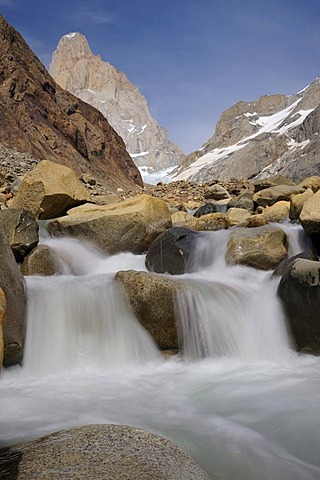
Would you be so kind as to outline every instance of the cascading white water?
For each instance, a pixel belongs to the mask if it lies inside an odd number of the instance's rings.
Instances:
[[[180,359],[160,360],[151,341],[133,317],[122,292],[112,280],[112,273],[120,269],[144,270],[144,257],[127,254],[107,256],[93,248],[71,239],[42,239],[58,253],[62,274],[49,278],[28,278],[29,313],[25,365],[3,371],[0,377],[0,446],[5,446],[76,425],[92,423],[119,423],[140,427],[171,439],[196,458],[212,477],[226,480],[320,480],[319,446],[320,442],[320,361],[317,357],[297,355],[291,350],[281,310],[274,296],[276,279],[270,280],[270,274],[245,267],[227,267],[223,259],[228,232],[205,233],[197,248],[197,257],[194,261],[194,273],[177,277],[190,286],[190,293],[182,293],[177,302],[183,327],[183,343],[187,362]],[[294,239],[292,255],[304,249]],[[286,226],[296,239],[299,229]]]
[[[135,363],[142,363],[159,358],[159,354],[151,338],[134,317],[119,285],[112,281],[112,276],[100,275],[87,275],[74,278],[66,276],[56,276],[45,280],[40,277],[31,277],[27,278],[28,294],[28,328],[25,347],[24,366],[27,371],[33,373],[45,373],[76,368],[108,370],[112,368],[129,365]]]

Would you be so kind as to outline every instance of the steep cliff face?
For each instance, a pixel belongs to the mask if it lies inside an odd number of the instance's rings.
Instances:
[[[39,159],[46,158],[68,166],[80,173],[89,172],[105,185],[113,189],[121,186],[131,188],[142,184],[140,173],[127,152],[124,143],[100,112],[61,88],[51,77],[20,35],[0,15],[0,141],[4,146],[28,153]]]
[[[240,102],[223,112],[212,137],[197,151],[188,156],[173,179],[188,179],[199,182],[213,179],[228,180],[232,178],[262,178],[273,175],[281,174],[298,181],[309,175],[318,175],[320,171],[319,105],[320,101],[320,79],[316,80],[303,90],[292,96],[278,95],[262,96],[259,100],[251,102]]]
[[[180,148],[168,139],[166,130],[160,127],[149,111],[146,99],[128,79],[124,73],[117,70],[110,64],[101,60],[100,56],[94,56],[85,37],[79,33],[71,33],[62,37],[52,57],[50,68],[50,73],[59,85],[83,100],[100,110],[124,141],[128,151],[138,166],[146,165],[158,170],[180,164],[184,156]]]

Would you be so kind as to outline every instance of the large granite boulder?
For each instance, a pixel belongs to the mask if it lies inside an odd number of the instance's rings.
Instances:
[[[6,307],[6,302],[5,295],[2,289],[0,287],[0,370],[1,368],[3,363],[4,353],[4,348],[3,329],[3,325]]]
[[[61,272],[58,258],[54,251],[48,246],[44,245],[40,245],[35,248],[32,251],[24,260],[21,266],[21,270],[22,274],[26,276],[33,275],[46,276],[50,276]]]
[[[185,212],[177,212],[171,215],[172,221],[172,227],[184,227],[190,229],[194,231],[214,231],[229,228],[230,222],[227,214],[219,213],[211,213],[200,216],[202,217],[197,218]]]
[[[286,315],[296,344],[297,350],[320,355],[320,318],[319,314],[320,308],[320,262],[303,258],[296,258],[294,261],[289,263],[282,276],[278,289],[278,294],[284,305]]]
[[[304,203],[299,217],[302,225],[307,235],[310,235],[314,233],[320,233],[320,207],[319,209],[320,201],[320,189],[315,194],[310,196]]]
[[[261,190],[254,194],[253,201],[258,205],[263,207],[270,206],[277,202],[282,201],[290,201],[291,196],[305,192],[306,187],[303,185],[289,186],[291,185],[276,185],[278,186],[271,187]]]
[[[0,224],[9,243],[15,257],[18,262],[21,262],[26,255],[38,244],[39,239],[38,230],[39,232],[39,227],[34,217],[27,211],[20,209],[13,209],[1,210],[0,213]]]
[[[106,479],[127,480],[210,480],[207,475],[194,460],[172,442],[141,429],[122,425],[88,425],[58,432],[11,448],[0,455],[0,469],[4,478],[20,480],[34,479],[59,480],[83,479],[98,480]]]
[[[278,201],[269,207],[265,207],[261,215],[263,215],[263,216],[267,222],[281,222],[287,219],[288,219],[289,215],[290,206],[290,202],[286,201]]]
[[[38,164],[34,170],[26,174],[13,200],[12,206],[16,208],[22,208],[29,211],[36,217],[42,219],[51,219],[63,215],[71,208],[86,202],[90,202],[90,195],[83,184],[76,175],[74,171],[70,168],[47,160],[43,160]]]
[[[227,247],[226,258],[227,264],[236,264],[249,266],[263,270],[274,269],[287,255],[287,240],[286,235],[282,229],[267,225],[265,226],[250,228],[238,228],[232,232]]]
[[[320,189],[315,194],[309,197],[304,203],[299,217],[302,225],[307,235],[312,241],[319,255],[320,253],[320,207],[319,209],[320,201]]]
[[[91,204],[86,204],[68,211],[68,215],[51,221],[48,228],[53,235],[66,235],[82,239],[91,242],[105,251],[112,254],[125,251],[130,251],[134,253],[141,253],[147,250],[151,243],[162,233],[172,225],[170,212],[166,204],[163,200],[147,195],[141,195],[118,203],[100,206]]]
[[[233,226],[241,224],[248,220],[249,216],[250,218],[250,213],[247,209],[235,207],[232,207],[228,209],[227,213],[227,217],[231,226]]]
[[[228,206],[230,208],[240,208],[248,210],[251,214],[254,210],[253,193],[250,191],[246,191],[234,197],[229,201]]]
[[[154,274],[130,270],[117,272],[115,279],[121,283],[132,306],[134,313],[139,321],[150,334],[161,350],[178,349],[178,339],[174,308],[175,297],[177,290],[184,288],[181,282],[174,281],[169,278]]]
[[[4,347],[4,366],[10,366],[18,363],[22,360],[25,330],[25,309],[26,301],[23,277],[17,264],[9,244],[8,243],[3,232],[0,227],[0,262],[1,266],[0,273],[0,287],[4,292],[6,300],[6,310],[3,325]]]
[[[159,273],[182,274],[191,270],[192,268],[192,259],[196,246],[196,242],[200,234],[187,228],[181,227],[175,227],[168,230],[158,237],[149,247],[146,258],[146,266],[149,271]]]
[[[314,195],[314,193],[311,188],[307,188],[303,193],[294,195],[291,197],[290,202],[289,218],[292,220],[298,220],[304,204],[308,199]]]

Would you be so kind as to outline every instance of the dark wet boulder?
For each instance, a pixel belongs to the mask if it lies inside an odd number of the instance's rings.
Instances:
[[[35,218],[27,211],[20,209],[13,209],[0,210],[0,224],[2,227],[5,235],[11,247],[13,253],[17,261],[21,262],[26,255],[38,244],[39,238],[38,232],[39,228]]]
[[[24,285],[24,280],[5,235],[0,226],[0,262],[1,266],[0,273],[0,287],[4,293],[6,301],[6,309],[3,324],[4,352],[4,366],[10,366],[21,362],[23,354],[23,350],[25,331],[25,322],[24,324],[26,299]]]
[[[283,274],[278,287],[278,295],[283,303],[287,319],[298,351],[311,352],[320,356],[320,262],[302,258],[297,258],[287,266]]]
[[[146,266],[149,271],[159,273],[182,274],[191,270],[192,266],[192,256],[195,251],[196,241],[201,234],[187,228],[179,227],[175,227],[166,231],[157,238],[149,247],[146,258]]]
[[[205,203],[207,204],[203,205],[196,210],[193,215],[194,217],[198,218],[204,215],[220,212],[219,208],[214,204],[212,203]]]

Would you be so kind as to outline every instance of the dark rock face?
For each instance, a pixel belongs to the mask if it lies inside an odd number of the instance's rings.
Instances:
[[[29,212],[19,209],[0,210],[0,225],[1,225],[15,257],[18,262],[21,262],[26,255],[38,244],[39,238],[38,232],[39,228],[37,223],[33,216]]]
[[[162,234],[150,245],[146,258],[146,265],[149,271],[159,273],[182,274],[191,270],[192,266],[191,262],[191,258],[195,250],[196,241],[200,234],[199,233],[183,227],[173,227]]]
[[[131,188],[142,183],[140,174],[126,150],[124,143],[112,128],[104,116],[94,108],[75,97],[58,86],[19,34],[0,16],[0,122],[0,141],[7,147],[28,153],[39,159],[49,159],[73,168],[78,174],[89,172],[106,185],[114,189],[120,186]]]
[[[209,480],[207,475],[194,460],[172,442],[168,440],[143,430],[123,425],[88,425],[58,432],[10,449],[0,455],[0,464],[1,478],[21,480],[35,478],[53,480],[89,479],[94,480],[109,479],[152,480],[186,480],[190,479]]]
[[[23,277],[16,262],[11,249],[1,228],[0,229],[0,262],[1,266],[0,273],[0,286],[5,294],[7,306],[3,325],[4,345],[4,366],[10,366],[21,362],[22,358],[25,332],[25,325],[24,321],[25,315],[25,306],[26,302]]]
[[[320,309],[320,262],[307,259],[298,258],[291,262],[285,270],[282,276],[278,289],[278,294],[284,305],[285,311],[298,351],[302,351],[311,352],[318,355],[320,354],[320,317],[319,313]]]
[[[206,204],[198,208],[195,212],[193,216],[197,218],[202,217],[200,216],[206,215],[212,213],[216,213],[220,211],[214,204],[210,203],[206,203]]]

